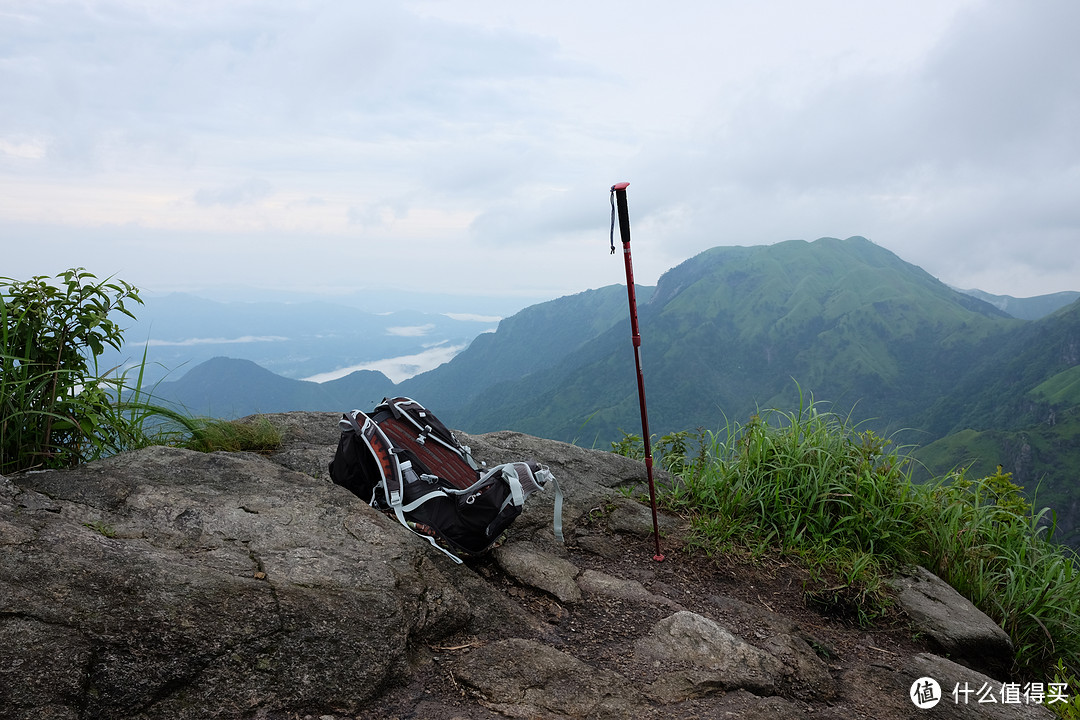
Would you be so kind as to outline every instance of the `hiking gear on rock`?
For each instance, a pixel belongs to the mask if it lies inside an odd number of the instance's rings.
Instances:
[[[631,321],[632,343],[634,348],[643,442],[653,521],[655,545],[654,560],[661,562],[664,558],[660,547],[656,500],[653,473],[653,464],[643,375],[640,352],[641,340],[639,331],[636,298],[630,246],[630,230],[626,190],[629,182],[622,182],[611,186],[612,214],[611,239],[611,253],[615,253],[614,236],[614,229],[616,214],[616,199],[618,210],[618,219],[623,249]]]
[[[385,399],[368,415],[357,409],[344,414],[338,425],[342,432],[330,471],[331,479],[375,507],[393,512],[398,521],[459,563],[456,553],[473,554],[488,551],[522,511],[526,498],[552,484],[555,491],[555,537],[563,541],[561,522],[562,491],[549,469],[535,462],[512,462],[484,470],[473,460],[469,448],[460,444],[450,430],[421,404],[407,397]]]

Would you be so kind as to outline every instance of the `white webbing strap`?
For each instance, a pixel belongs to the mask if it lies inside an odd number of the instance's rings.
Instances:
[[[440,489],[426,494],[415,500],[407,504],[402,505],[401,509],[403,513],[412,512],[430,500],[441,497],[447,497],[446,493]]]
[[[537,489],[544,491],[549,483],[554,486],[555,494],[553,516],[553,529],[556,539],[561,542],[565,542],[563,531],[563,493],[553,473],[545,466],[540,466],[539,470],[533,471],[527,463],[508,463],[497,466],[484,475],[484,479],[490,477],[494,472],[501,471],[510,486],[511,494],[503,503],[503,508],[512,503],[520,507],[524,505],[527,485],[530,493]],[[522,481],[517,469],[520,465],[529,476],[526,481]]]
[[[502,466],[503,476],[509,485],[511,493],[501,507],[505,508],[510,503],[518,507],[523,507],[525,499],[523,488],[514,464],[507,464]]]
[[[563,495],[561,488],[553,474],[546,466],[542,466],[540,470],[534,473],[538,483],[545,490],[549,482],[555,487],[555,493],[553,519],[553,528],[556,539],[561,542],[565,542],[562,528],[562,517]]]
[[[469,487],[461,489],[453,488],[442,488],[449,495],[466,495],[471,494],[483,487],[488,485],[492,482],[490,478],[493,474],[499,470],[501,465],[487,472]]]

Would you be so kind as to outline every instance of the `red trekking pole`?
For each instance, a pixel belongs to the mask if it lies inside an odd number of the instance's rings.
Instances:
[[[645,459],[648,481],[656,551],[653,559],[661,562],[664,558],[660,546],[655,490],[653,476],[653,464],[643,376],[640,353],[641,340],[639,330],[630,245],[630,231],[626,192],[629,182],[622,182],[611,186],[612,223],[611,228],[611,253],[615,254],[614,233],[617,200],[618,219],[623,249],[631,321],[632,339],[634,349]]]

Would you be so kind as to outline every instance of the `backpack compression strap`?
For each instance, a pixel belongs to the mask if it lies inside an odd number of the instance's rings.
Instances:
[[[565,543],[562,526],[563,493],[554,475],[547,466],[539,465],[534,469],[530,463],[517,461],[497,466],[483,475],[485,479],[500,471],[511,487],[511,494],[504,502],[503,507],[512,503],[518,506],[523,506],[525,501],[532,493],[545,490],[549,484],[553,485],[555,492],[553,516],[553,529],[556,540]]]

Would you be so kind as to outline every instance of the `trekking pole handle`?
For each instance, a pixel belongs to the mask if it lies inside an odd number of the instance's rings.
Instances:
[[[618,217],[621,239],[624,248],[628,248],[630,243],[630,233],[628,209],[626,195],[626,189],[630,183],[628,182],[620,182],[612,186],[611,190],[617,201]]]

